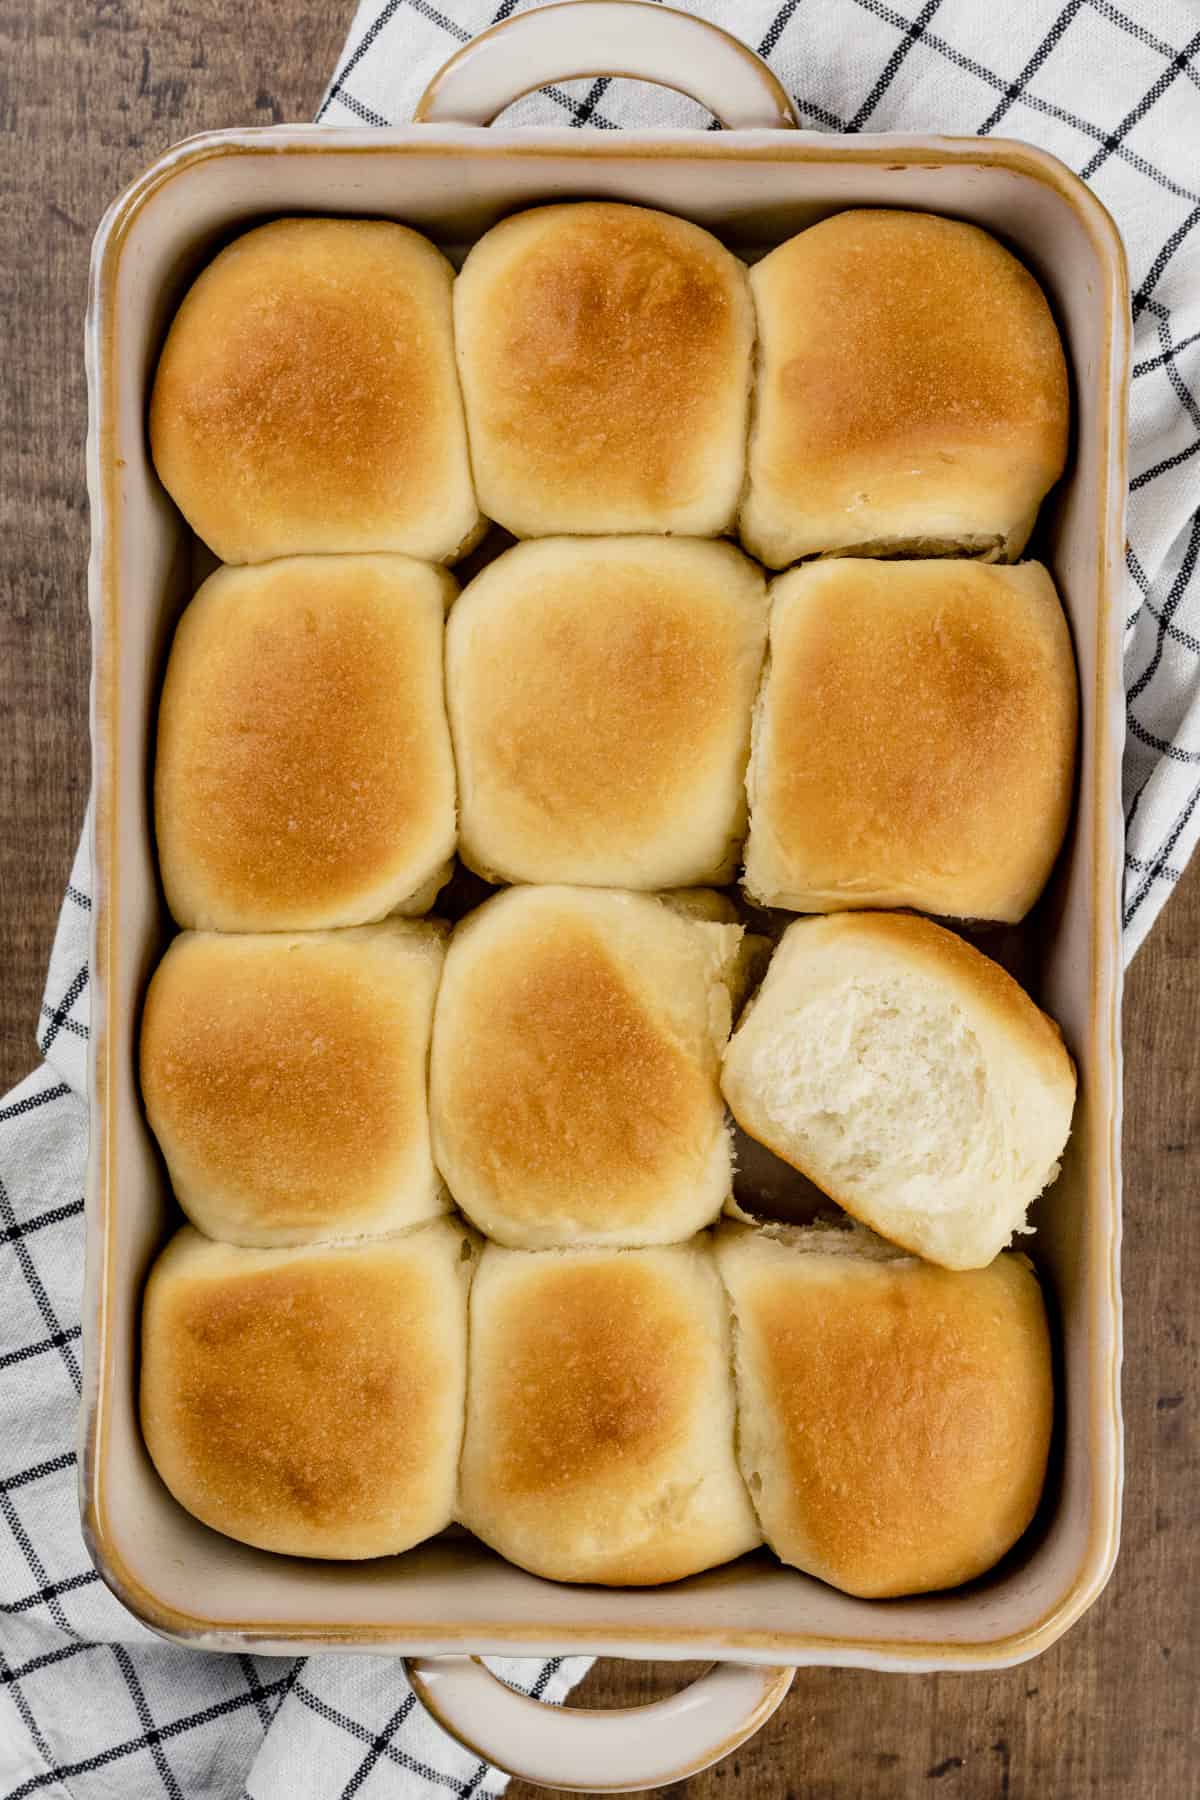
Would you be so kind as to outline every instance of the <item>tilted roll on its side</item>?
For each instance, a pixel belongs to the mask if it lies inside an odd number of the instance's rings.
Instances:
[[[725,1053],[721,1087],[739,1124],[881,1236],[952,1270],[985,1266],[1024,1226],[1028,1207],[1057,1176],[1075,1102],[1075,1070],[1056,1025],[999,965],[943,927],[911,915],[863,912],[800,920],[789,926]]]

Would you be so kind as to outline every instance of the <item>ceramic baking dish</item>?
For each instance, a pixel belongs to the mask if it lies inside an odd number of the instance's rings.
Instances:
[[[1014,141],[813,135],[798,131],[787,95],[744,46],[687,16],[629,4],[588,4],[522,15],[468,47],[434,82],[421,109],[428,122],[397,130],[282,127],[206,134],[165,153],[110,209],[96,237],[87,335],[92,553],[95,919],[84,1405],[80,1464],[84,1530],[99,1572],[128,1607],[160,1632],[202,1648],[268,1651],[362,1648],[422,1655],[591,1653],[787,1667],[819,1662],[892,1670],[998,1668],[1035,1654],[1056,1639],[1099,1594],[1116,1556],[1121,1485],[1119,1234],[1121,763],[1123,720],[1120,650],[1128,326],[1125,266],[1117,230],[1094,196],[1056,159]],[[1042,1516],[994,1574],[954,1593],[882,1604],[854,1600],[759,1555],[670,1587],[635,1592],[559,1586],[526,1575],[460,1534],[371,1565],[327,1565],[271,1556],[217,1536],[180,1510],[156,1477],[140,1440],[135,1405],[140,1290],[149,1260],[173,1222],[173,1204],[141,1110],[135,1071],[141,993],[170,929],[157,879],[147,796],[156,699],[171,628],[194,584],[194,545],[149,465],[145,426],[148,387],[166,324],[189,279],[231,234],[270,216],[300,212],[395,217],[427,233],[455,256],[502,214],[543,200],[589,196],[641,202],[696,220],[749,257],[845,206],[924,208],[975,221],[1010,244],[1044,283],[1066,340],[1074,384],[1074,438],[1068,474],[1049,501],[1034,547],[1051,565],[1071,621],[1082,689],[1082,749],[1075,825],[1050,894],[1037,913],[1038,997],[1061,1024],[1079,1069],[1079,1108],[1063,1175],[1036,1214],[1035,1255],[1059,1324],[1059,1443]],[[620,133],[486,129],[486,121],[515,94],[550,78],[617,70],[680,85],[685,85],[737,130]],[[706,1759],[728,1743],[734,1715],[766,1714],[787,1681],[744,1668],[700,1710],[712,1715]],[[655,1757],[656,1781],[694,1766],[668,1748]],[[542,1778],[571,1773],[551,1756]],[[436,1684],[452,1665],[426,1664]]]

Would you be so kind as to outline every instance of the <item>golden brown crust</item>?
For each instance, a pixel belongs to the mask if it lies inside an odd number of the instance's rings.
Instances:
[[[180,925],[246,931],[359,924],[404,907],[447,861],[454,848],[454,771],[443,697],[442,650],[444,604],[454,590],[450,576],[402,557],[289,558],[252,570],[220,570],[206,582],[180,619],[164,682],[159,719],[154,802],[160,863],[169,906]]]
[[[197,533],[226,562],[256,562],[277,556],[316,551],[392,550],[435,560],[449,559],[475,530],[477,520],[451,339],[451,267],[426,239],[394,222],[293,218],[276,221],[237,238],[197,279],[176,315],[160,360],[150,407],[151,444],[159,476]]]
[[[455,290],[458,351],[476,476],[484,511],[521,537],[561,532],[671,530],[710,536],[730,526],[742,477],[753,315],[744,267],[710,235],[685,221],[647,209],[603,201],[544,207],[501,222],[472,249]]]
[[[1017,921],[1040,893],[1060,847],[1071,805],[1077,720],[1076,679],[1069,632],[1050,578],[1037,563],[1011,568],[947,561],[905,563],[847,560],[797,568],[774,583],[770,666],[756,731],[746,885],[759,900],[804,912],[853,907],[909,906],[945,915]]]
[[[749,549],[776,568],[810,553],[896,539],[995,540],[1009,557],[1020,554],[1041,498],[1062,472],[1067,448],[1069,398],[1065,359],[1049,307],[1033,276],[989,234],[962,222],[922,213],[865,209],[830,217],[779,247],[751,271],[762,347],[742,530]]]
[[[729,1187],[729,1147],[716,1077],[721,1043],[729,1030],[729,993],[722,980],[738,948],[739,927],[688,921],[647,896],[565,887],[527,887],[496,896],[453,933],[434,1025],[430,1095],[436,1160],[462,1209],[495,1239],[523,1248],[578,1242],[653,1242],[687,1235],[717,1214]]]
[[[728,1030],[730,1006],[723,978],[741,935],[739,927],[687,921],[649,897],[601,890],[525,888],[498,895],[460,925],[451,940],[435,1020],[431,1070],[431,1103],[436,1159],[455,1198],[473,1222],[499,1241],[528,1249],[587,1242],[650,1243],[686,1236],[716,1216],[729,1188],[729,1151],[717,1081],[719,1046]]]
[[[486,1042],[464,1043],[448,1109],[457,1111],[459,1128],[489,1146],[488,1160],[500,1179],[527,1191],[553,1158],[553,1150],[531,1128],[535,1095],[553,1075],[563,1118],[571,1120],[582,1163],[612,1169],[619,1183],[651,1174],[665,1137],[686,1137],[700,1126],[706,1098],[681,1048],[650,1018],[618,968],[590,932],[562,930],[534,963],[494,969],[489,985],[493,1005]],[[528,1200],[515,1210],[537,1212]]]
[[[531,1322],[520,1299],[491,1324],[494,1331],[507,1331],[504,1386],[493,1398],[490,1427],[508,1449],[500,1458],[504,1493],[518,1500],[564,1482],[581,1484],[618,1475],[624,1466],[652,1462],[671,1448],[679,1413],[700,1376],[699,1344],[689,1342],[687,1307],[661,1292],[656,1274],[628,1254],[612,1263],[600,1288],[593,1265],[573,1261],[544,1273],[536,1288],[536,1324]],[[527,1396],[537,1388],[540,1405],[532,1415]]]
[[[673,1580],[749,1549],[757,1536],[732,1454],[733,1414],[725,1305],[705,1247],[675,1246],[665,1250],[531,1255],[486,1249],[472,1322],[469,1422],[463,1460],[462,1501],[465,1522],[511,1560],[554,1579],[639,1585]]]
[[[441,1221],[406,1236],[359,1248],[258,1251],[213,1244],[187,1226],[174,1237],[151,1273],[144,1303],[141,1408],[146,1443],[160,1474],[180,1503],[215,1530],[270,1550],[332,1558],[358,1558],[397,1552],[444,1528],[451,1517],[464,1404],[466,1265],[460,1256],[466,1233]]]
[[[956,1586],[986,1571],[1018,1540],[1034,1515],[1042,1487],[1053,1417],[1049,1336],[1039,1286],[1024,1258],[1006,1253],[984,1270],[954,1273],[911,1259],[874,1261],[753,1239],[742,1227],[725,1227],[719,1245],[719,1263],[733,1298],[737,1321],[741,1459],[768,1541],[783,1559],[854,1595],[884,1598]]]
[[[744,772],[749,749],[750,715],[765,641],[766,593],[760,572],[731,546],[676,539],[563,539],[519,545],[490,565],[461,595],[449,620],[447,642],[448,698],[460,778],[462,855],[480,873],[508,881],[574,881],[651,889],[678,882],[730,879],[745,818]]]
[[[285,1244],[387,1231],[431,1217],[447,1204],[430,1155],[426,1079],[433,1006],[442,958],[443,931],[435,925],[392,921],[332,934],[246,936],[184,933],[171,944],[147,991],[141,1031],[141,1083],[149,1120],[163,1150],[176,1196],[194,1223],[213,1237],[240,1244]]]

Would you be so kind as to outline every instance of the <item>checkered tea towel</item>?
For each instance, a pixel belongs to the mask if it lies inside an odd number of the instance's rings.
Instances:
[[[41,1793],[59,1800],[202,1800],[332,1800],[497,1794],[504,1779],[460,1750],[426,1720],[391,1658],[206,1656],[164,1644],[137,1625],[99,1583],[80,1540],[76,1508],[75,1415],[79,1391],[90,864],[85,837],[65,898],[38,1035],[45,1063],[0,1106],[0,1800]],[[1001,132],[1041,143],[1083,174],[1117,218],[1129,252],[1136,328],[1131,447],[1126,678],[1128,696],[1126,950],[1131,956],[1177,880],[1200,830],[1200,277],[1200,11],[1193,0],[894,0],[693,0],[691,10],[720,20],[769,57],[812,129]],[[513,0],[364,0],[318,117],[333,125],[406,119],[430,75],[461,41],[520,8]],[[705,124],[705,115],[674,94],[598,80],[549,90],[520,103],[513,121],[609,130],[640,124]],[[557,1661],[508,1665],[505,1674],[548,1699],[561,1699],[586,1665]]]

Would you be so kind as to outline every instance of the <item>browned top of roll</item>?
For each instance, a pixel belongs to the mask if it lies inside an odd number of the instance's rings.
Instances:
[[[532,1254],[485,1248],[472,1312],[469,1414],[462,1467],[462,1517],[483,1539],[526,1568],[555,1579],[640,1584],[672,1580],[738,1554],[757,1542],[757,1529],[733,1457],[733,1401],[725,1298],[715,1277],[707,1238],[633,1252],[587,1251]]]
[[[728,1031],[731,1006],[727,977],[741,940],[741,927],[688,919],[649,896],[596,889],[529,886],[506,889],[459,924],[450,942],[435,1018],[431,1064],[431,1108],[436,1160],[458,1204],[477,1226],[499,1242],[530,1249],[592,1242],[652,1243],[686,1236],[714,1218],[730,1188],[729,1146],[717,1080],[719,1049]]]
[[[159,856],[169,906],[180,924],[226,930],[302,929],[365,923],[407,903],[452,854],[454,843],[454,773],[442,689],[443,608],[454,586],[445,573],[399,556],[286,558],[254,569],[221,569],[207,581],[179,620],[160,706],[155,801]]]
[[[451,556],[478,523],[451,338],[451,266],[426,238],[390,221],[294,218],[275,221],[236,238],[197,278],[174,319],[159,363],[150,408],[151,443],[158,474],[194,529],[225,562],[256,562],[275,556],[316,551],[393,550],[437,560]]]
[[[741,481],[753,319],[744,267],[714,238],[689,222],[648,208],[592,201],[542,208],[506,219],[480,240],[467,259],[455,293],[458,346],[477,481],[485,510],[522,537],[560,531],[678,530],[702,535],[724,529],[731,519]]]
[[[900,210],[860,209],[832,216],[784,243],[751,270],[760,330],[760,368],[742,528],[747,548],[776,568],[816,551],[925,538],[1020,554],[1041,498],[1062,472],[1068,439],[1069,395],[1065,358],[1051,311],[1033,275],[997,239],[975,226],[941,216]]]
[[[931,214],[865,209],[843,213],[816,226],[774,252],[781,275],[785,263],[808,315],[832,325],[809,355],[797,354],[783,373],[784,389],[804,402],[788,416],[787,439],[794,453],[822,462],[931,433],[941,442],[947,428],[969,438],[979,428],[1026,443],[1031,426],[1042,430],[1047,465],[1060,464],[1065,446],[1067,389],[1061,347],[1049,309],[1033,275],[994,238],[977,227]]]
[[[1044,1477],[1053,1410],[1049,1338],[1039,1285],[1024,1257],[1004,1253],[985,1269],[953,1273],[905,1256],[855,1254],[840,1231],[797,1232],[782,1242],[729,1225],[718,1240],[718,1259],[738,1317],[739,1455],[768,1541],[783,1559],[857,1596],[887,1597],[953,1587],[989,1569],[1025,1530],[1035,1512]]]
[[[150,983],[143,1012],[140,1066],[146,1112],[164,1153],[176,1196],[193,1222],[213,1238],[246,1245],[278,1245],[372,1233],[418,1223],[446,1206],[431,1158],[427,1104],[427,1068],[433,1005],[441,968],[443,928],[431,923],[392,919],[356,929],[306,934],[183,933],[174,940]]]
[[[408,1235],[366,1246],[254,1251],[211,1242],[188,1226],[178,1233],[155,1265],[148,1284],[143,1321],[142,1421],[150,1454],[175,1498],[206,1523],[241,1541],[294,1554],[351,1559],[397,1551],[446,1526],[451,1515],[464,1403],[466,1266],[460,1258],[466,1232],[440,1220]]]
[[[908,906],[949,916],[1018,921],[1035,903],[1060,848],[1072,799],[1077,715],[1076,675],[1068,627],[1051,579],[1042,565],[995,566],[950,559],[903,562],[840,558],[792,569],[773,584],[769,675],[756,728],[750,779],[752,811],[746,885],[762,901],[807,912],[859,906]]]
[[[728,544],[672,537],[549,538],[516,545],[471,582],[454,607],[447,629],[447,690],[459,777],[461,855],[483,874],[507,881],[567,881],[650,889],[699,880],[728,881],[736,868],[745,815],[744,779],[753,702],[765,643],[767,594],[760,570]]]

